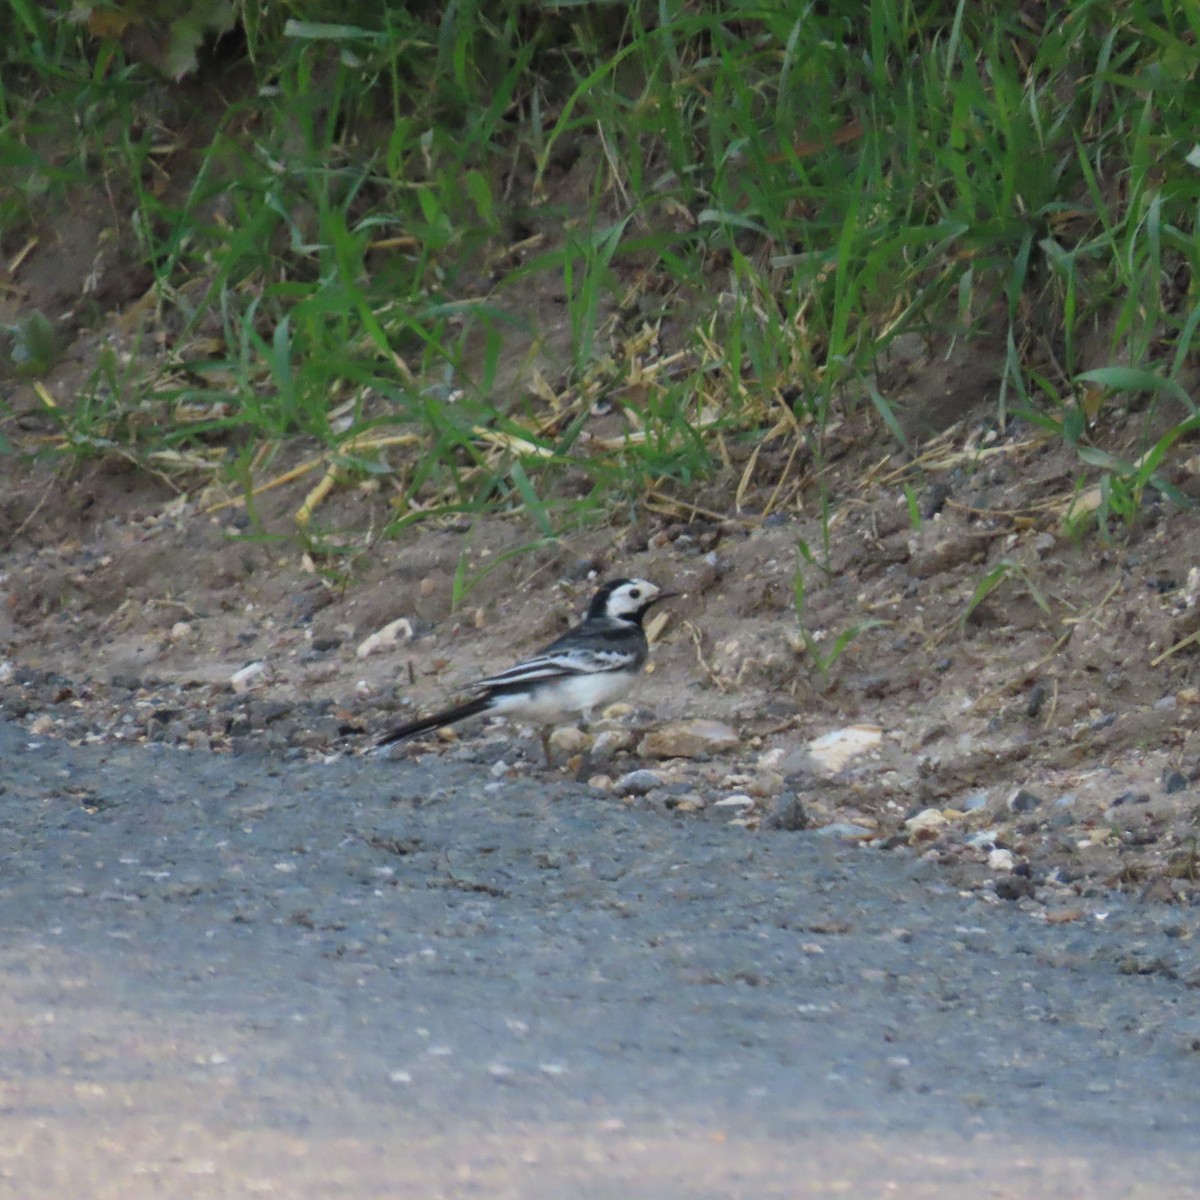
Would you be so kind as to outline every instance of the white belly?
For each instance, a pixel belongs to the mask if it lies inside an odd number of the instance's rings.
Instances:
[[[594,711],[600,710],[627,692],[636,677],[632,672],[614,671],[600,674],[569,677],[556,681],[549,690],[529,694],[513,694],[497,696],[490,712],[524,718],[542,724],[551,724],[577,713],[583,714],[585,720],[590,720]]]

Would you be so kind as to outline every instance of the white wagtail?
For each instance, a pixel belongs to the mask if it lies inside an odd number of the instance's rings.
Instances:
[[[608,582],[596,592],[582,621],[531,658],[471,686],[478,695],[459,705],[394,728],[378,741],[383,747],[484,713],[527,718],[542,726],[542,745],[549,765],[549,727],[569,714],[580,714],[587,723],[594,709],[606,706],[630,687],[648,659],[648,645],[642,622],[650,606],[673,595],[642,579],[619,579]]]

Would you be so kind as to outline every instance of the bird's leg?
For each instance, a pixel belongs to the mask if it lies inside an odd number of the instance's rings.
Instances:
[[[548,725],[543,725],[540,729],[540,738],[544,755],[544,765],[548,771],[552,766],[552,759],[550,741],[550,737],[553,727]]]

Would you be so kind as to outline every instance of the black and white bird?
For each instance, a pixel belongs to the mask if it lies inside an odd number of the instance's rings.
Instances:
[[[377,745],[384,746],[485,713],[524,718],[542,726],[542,744],[549,764],[549,728],[575,713],[590,721],[593,710],[602,709],[628,690],[647,661],[648,645],[642,622],[651,606],[673,595],[642,579],[617,579],[604,584],[594,596],[583,620],[534,656],[498,674],[479,681],[470,688],[478,694],[461,704],[396,727],[382,737]]]

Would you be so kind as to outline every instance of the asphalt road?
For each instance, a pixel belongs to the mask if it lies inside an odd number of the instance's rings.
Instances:
[[[317,765],[144,747],[69,747],[0,723],[0,1193],[29,1199],[182,1197],[508,1197],[532,1200],[794,1197],[1195,1198],[1200,1192],[1200,988],[1195,913],[1101,893],[1080,898],[1083,919],[1053,926],[1011,905],[958,895],[912,853],[854,849],[807,833],[742,831],[725,814],[666,816],[555,781],[493,778],[484,766],[355,758]]]

